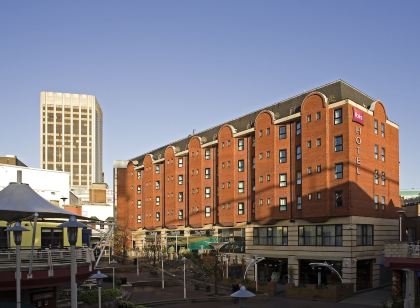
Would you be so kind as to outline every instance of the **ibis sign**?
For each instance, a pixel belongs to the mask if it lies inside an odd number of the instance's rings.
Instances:
[[[363,113],[364,112],[354,107],[353,108],[353,121],[358,123],[362,125],[364,124]]]

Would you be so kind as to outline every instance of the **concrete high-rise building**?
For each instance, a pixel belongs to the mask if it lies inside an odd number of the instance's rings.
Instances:
[[[102,115],[102,111],[94,95],[90,95],[53,92],[41,92],[40,97],[40,162],[41,168],[52,170],[65,171],[70,172],[70,184],[73,189],[79,189],[88,188],[93,183],[99,183],[103,182],[102,153],[102,136],[103,132]]]

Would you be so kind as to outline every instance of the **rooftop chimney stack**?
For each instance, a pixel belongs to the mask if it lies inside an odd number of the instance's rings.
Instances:
[[[22,184],[22,172],[23,171],[19,170],[17,172],[17,182],[18,184]]]

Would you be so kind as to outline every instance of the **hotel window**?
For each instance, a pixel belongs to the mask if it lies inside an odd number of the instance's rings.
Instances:
[[[229,140],[227,140],[227,146],[230,147],[231,141]]]
[[[156,181],[155,184],[155,188],[156,190],[160,190],[160,181]]]
[[[385,124],[383,123],[381,123],[381,136],[384,137],[385,137]]]
[[[288,245],[288,227],[254,227],[253,230],[253,245],[274,246],[272,245],[284,246]]]
[[[302,209],[302,198],[299,194],[297,197],[297,209]]]
[[[384,187],[386,178],[385,176],[385,172],[382,172],[381,177],[381,185],[383,185]]]
[[[263,153],[259,153],[259,160],[262,160],[263,158]]]
[[[178,184],[181,185],[183,184],[183,175],[178,175]]]
[[[259,137],[262,137],[262,133],[263,134],[261,129],[260,131],[259,129]]]
[[[222,148],[224,148],[225,144],[226,143],[222,142]]]
[[[160,196],[156,196],[155,202],[158,207],[160,204]]]
[[[343,205],[343,191],[335,191],[335,207],[342,207]]]
[[[311,122],[311,115],[307,115],[307,121],[308,123]]]
[[[270,151],[266,151],[266,158],[270,158],[270,153],[271,155]]]
[[[262,206],[263,204],[263,199],[259,199],[259,205]]]
[[[337,152],[343,151],[343,139],[342,135],[338,135],[340,136],[335,136],[334,147],[334,151]]]
[[[160,173],[160,165],[156,165],[155,168],[155,173],[158,174]]]
[[[263,183],[263,176],[259,176],[259,183]]]
[[[137,188],[137,193],[140,194],[141,192],[141,185],[138,185]]]
[[[182,220],[183,218],[183,210],[181,209],[179,210],[178,211],[178,220]]]
[[[137,215],[137,223],[141,223],[141,215]]]
[[[374,240],[373,225],[362,224],[358,224],[357,226],[356,237],[356,245],[361,246],[372,246],[374,242]]]
[[[301,159],[301,147],[302,146],[298,145],[296,147],[296,159],[299,160]]]
[[[310,148],[311,148],[311,140],[308,140],[307,143],[307,147]]]
[[[316,120],[320,120],[321,118],[321,112],[317,112],[316,115]]]
[[[271,198],[267,198],[267,206],[271,205]]]
[[[384,210],[385,206],[385,196],[381,196],[381,209]]]
[[[374,182],[375,184],[379,184],[379,172],[380,171],[376,170],[374,172]]]
[[[374,133],[377,134],[378,134],[378,120],[375,119],[374,122]]]
[[[317,200],[320,200],[321,198],[321,193],[319,192],[317,192]]]
[[[317,138],[316,142],[316,146],[319,147],[321,146],[321,138]]]
[[[183,202],[183,192],[178,192],[178,200],[179,202]]]
[[[279,210],[282,211],[287,211],[287,199],[285,198],[279,198]]]
[[[205,209],[205,217],[210,217],[211,215],[211,210],[210,206],[206,206]]]
[[[137,208],[141,208],[142,202],[141,200],[137,200]]]
[[[205,168],[205,179],[210,179],[211,175],[211,173],[210,168]]]
[[[342,246],[342,225],[313,225],[309,226],[298,226],[298,234],[299,238],[298,242],[299,246]]]
[[[287,137],[287,135],[286,126],[280,126],[279,129],[279,139],[286,139]]]
[[[270,128],[266,128],[266,135],[269,136],[270,134]]]
[[[206,187],[205,190],[205,198],[210,198],[211,196],[211,191],[210,187]]]
[[[296,184],[302,184],[302,176],[301,171],[297,171],[296,174]]]
[[[238,215],[243,215],[244,213],[244,204],[245,203],[241,202],[239,203],[238,204]]]
[[[227,162],[227,167],[230,167],[231,163],[229,159]]]
[[[239,181],[238,184],[238,193],[244,193],[244,181]]]
[[[183,167],[183,158],[178,158],[178,166],[179,168]]]
[[[312,167],[308,167],[307,170],[307,174],[310,175],[312,174]]]
[[[316,170],[317,173],[320,173],[321,171],[321,165],[317,165]]]
[[[270,182],[271,178],[270,174],[267,174],[266,177],[266,181],[269,182]]]
[[[343,163],[337,163],[339,164],[335,164],[335,179],[342,179],[343,177]]]
[[[374,158],[377,159],[378,159],[378,155],[379,149],[377,144],[375,144],[374,147]]]
[[[379,208],[379,199],[378,195],[374,195],[374,208],[377,209]]]
[[[301,133],[301,122],[299,121],[297,122],[296,123],[296,135],[300,135]]]
[[[383,146],[381,149],[381,160],[384,161],[385,161],[385,149]]]
[[[308,200],[311,201],[312,199],[312,194],[308,194]]]
[[[205,149],[205,160],[210,160],[210,149]]]
[[[287,185],[287,174],[280,174],[279,177],[279,186],[282,187],[286,187]]]
[[[341,124],[343,122],[342,113],[342,109],[340,108],[334,110],[334,125]]]
[[[227,183],[227,188],[230,188],[231,186],[231,182],[229,180]]]
[[[225,168],[225,164],[226,163],[222,162],[222,169]]]
[[[238,139],[238,151],[243,151],[244,149],[244,139]]]
[[[156,221],[160,221],[160,212],[156,212]]]
[[[286,163],[287,161],[287,151],[286,149],[283,149],[279,150],[279,162],[282,163]]]
[[[142,171],[137,171],[137,179],[141,179],[142,175]]]

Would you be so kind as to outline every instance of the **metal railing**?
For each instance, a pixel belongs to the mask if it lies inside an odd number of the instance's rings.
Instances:
[[[40,250],[34,250],[32,268],[35,269],[40,269],[40,268],[48,270],[49,276],[53,275],[54,268],[62,266],[70,266],[71,261],[70,256],[70,250],[66,249],[44,249]],[[0,271],[10,270],[15,269],[16,263],[16,251],[12,248],[7,250],[0,250]],[[92,249],[88,248],[76,248],[76,262],[79,264],[87,264],[91,265],[95,260]],[[21,249],[21,269],[29,269],[30,266],[31,250],[27,249]]]

